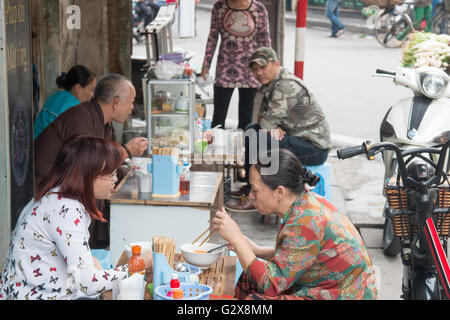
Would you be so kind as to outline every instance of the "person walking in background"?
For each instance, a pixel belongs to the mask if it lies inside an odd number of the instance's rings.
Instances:
[[[57,117],[70,108],[86,101],[90,100],[93,96],[96,85],[96,80],[94,72],[93,72],[83,65],[75,65],[67,73],[63,72],[56,80],[56,84],[60,90],[48,98],[41,110],[37,115],[34,126],[34,141],[42,132],[46,127],[54,121]]]
[[[432,26],[431,20],[433,7],[432,6],[432,0],[414,0],[414,28],[417,30],[423,30],[426,32],[431,32]],[[396,36],[398,40],[402,41],[411,31],[409,25],[407,28]],[[423,22],[426,24],[423,26]]]
[[[327,16],[331,23],[331,33],[330,37],[332,37],[336,38],[340,36],[344,33],[345,29],[344,25],[339,18],[339,9],[342,3],[342,0],[327,0],[326,4],[326,8],[325,12]]]
[[[263,4],[255,0],[218,0],[212,9],[211,24],[201,75],[206,79],[209,72],[220,34],[221,42],[217,60],[214,90],[214,111],[212,123],[212,128],[220,124],[225,129],[225,122],[232,94],[236,87],[239,91],[239,118],[238,128],[243,129],[251,122],[254,96],[259,85],[248,66],[250,56],[257,47],[264,46],[270,47],[271,44],[267,11]]]

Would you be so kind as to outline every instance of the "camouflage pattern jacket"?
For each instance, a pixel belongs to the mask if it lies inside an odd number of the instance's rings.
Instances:
[[[280,70],[276,78],[269,83],[259,88],[255,98],[255,108],[257,119],[252,119],[259,122],[262,129],[269,130],[279,128],[283,129],[288,135],[311,141],[316,146],[322,149],[331,150],[330,129],[328,123],[320,106],[313,95],[306,86],[303,81],[281,66]]]

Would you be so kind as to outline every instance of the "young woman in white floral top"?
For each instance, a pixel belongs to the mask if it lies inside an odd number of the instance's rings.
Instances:
[[[113,282],[126,277],[128,270],[126,265],[110,270],[103,270],[96,266],[89,247],[89,233],[88,228],[92,219],[106,222],[96,207],[96,200],[109,198],[117,181],[116,170],[121,164],[123,157],[120,145],[113,141],[101,138],[84,136],[72,139],[61,148],[51,172],[36,189],[35,196],[22,211],[12,235],[8,255],[0,280],[0,299],[25,300],[42,300],[73,299],[80,295],[94,296],[111,289]],[[145,257],[147,268],[151,265],[151,253]]]

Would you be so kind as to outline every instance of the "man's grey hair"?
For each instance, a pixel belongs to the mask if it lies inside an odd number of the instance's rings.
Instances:
[[[95,100],[106,104],[111,102],[114,98],[118,97],[122,100],[126,98],[128,91],[124,89],[128,87],[123,85],[128,82],[132,87],[132,82],[126,77],[122,75],[118,74],[109,74],[100,79],[96,86],[94,94],[94,98]]]

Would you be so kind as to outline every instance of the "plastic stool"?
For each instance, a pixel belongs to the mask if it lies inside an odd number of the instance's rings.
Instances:
[[[317,166],[305,166],[306,168],[310,170],[317,175],[320,176],[320,180],[318,184],[311,191],[316,193],[322,196],[328,200],[330,202],[332,201],[331,192],[331,172],[329,164],[325,163],[324,164]]]
[[[107,269],[105,270],[112,269],[113,267],[111,255],[109,250],[101,249],[90,249],[91,253],[99,262],[103,269]]]
[[[240,263],[238,259],[236,261],[236,273],[235,278],[234,287],[236,287],[236,285],[243,271],[242,265]],[[236,256],[237,258],[237,254],[233,251],[229,251],[229,256]]]

